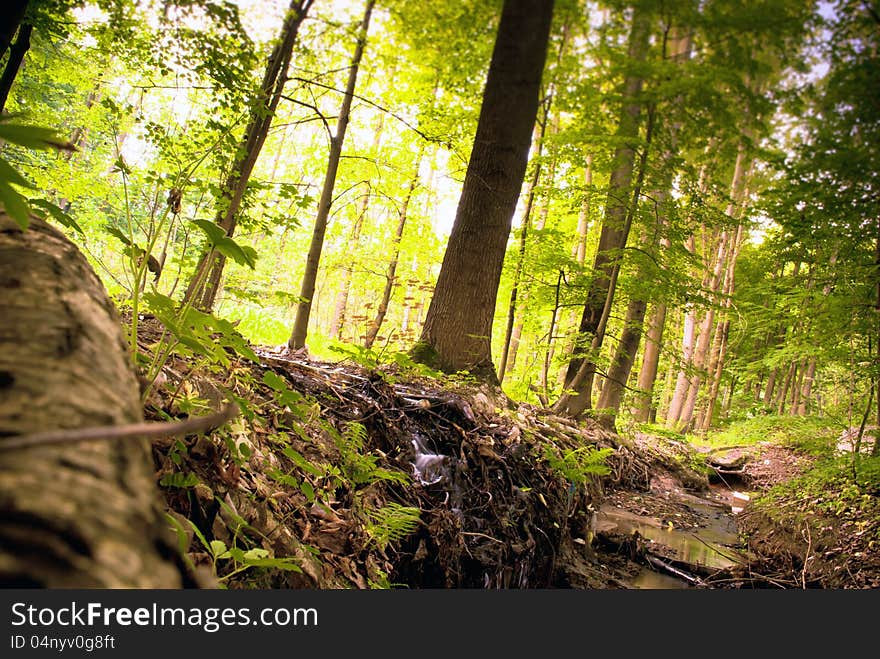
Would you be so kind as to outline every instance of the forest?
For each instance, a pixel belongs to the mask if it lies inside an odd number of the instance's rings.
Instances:
[[[877,588],[880,576],[880,5],[867,0],[7,0],[0,23],[0,506],[0,582],[8,586],[137,588]]]

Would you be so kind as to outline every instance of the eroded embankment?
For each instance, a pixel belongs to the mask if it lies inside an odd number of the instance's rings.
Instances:
[[[234,397],[244,412],[235,422],[204,436],[167,439],[153,443],[158,475],[187,553],[195,564],[230,586],[336,588],[399,585],[415,588],[615,587],[620,581],[607,564],[597,560],[593,546],[593,518],[608,484],[644,489],[651,465],[612,434],[543,414],[528,406],[508,407],[475,387],[441,388],[435,381],[364,369],[263,353],[259,365],[235,359],[221,373],[193,370],[185,360],[171,360],[163,371],[164,383],[149,397],[148,412],[154,419],[217,408],[223,398]],[[604,448],[610,453],[603,461],[597,451]],[[597,476],[604,463],[609,473]]]
[[[658,572],[676,577],[675,585],[742,586],[745,580],[732,578],[730,560],[738,562],[731,512],[709,494],[707,477],[692,469],[693,451],[684,445],[639,435],[627,440],[588,423],[577,424],[528,405],[516,405],[486,389],[403,374],[397,369],[368,370],[349,363],[331,364],[260,351],[258,363],[233,357],[224,369],[195,368],[190,360],[171,358],[147,402],[148,417],[164,418],[203,413],[231,397],[243,409],[240,418],[206,435],[158,440],[153,445],[158,477],[183,549],[207,582],[234,587],[295,588],[362,588],[394,586],[416,588],[602,588],[657,587]],[[146,323],[141,340],[151,344],[159,332]]]

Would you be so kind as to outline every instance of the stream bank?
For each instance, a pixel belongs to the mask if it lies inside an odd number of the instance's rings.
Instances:
[[[154,440],[153,453],[171,524],[188,559],[203,584],[231,588],[566,588],[586,589],[693,587],[701,588],[790,587],[786,580],[755,578],[765,554],[741,543],[733,509],[746,502],[731,488],[712,483],[694,450],[683,443],[636,433],[623,437],[588,422],[578,424],[529,405],[517,405],[473,384],[427,378],[401,367],[365,368],[353,363],[326,363],[261,350],[258,363],[233,356],[222,371],[201,368],[181,356],[170,359],[145,405],[148,418],[164,419],[204,413],[231,396],[242,409],[240,418],[203,436]],[[144,319],[141,341],[154,343],[161,329]],[[763,466],[762,460],[750,460],[745,469]]]

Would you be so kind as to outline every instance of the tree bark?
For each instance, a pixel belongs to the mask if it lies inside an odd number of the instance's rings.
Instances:
[[[21,24],[25,15],[29,0],[4,0],[4,10],[0,15],[0,59],[4,56]]]
[[[503,382],[508,369],[508,359],[510,355],[510,369],[514,367],[524,321],[524,301],[518,302],[519,288],[525,261],[529,232],[531,228],[531,218],[537,187],[540,179],[543,144],[549,110],[549,103],[545,103],[542,119],[537,123],[534,140],[535,162],[531,179],[527,182],[526,201],[523,212],[516,266],[509,300],[505,334],[498,369],[498,380]]]
[[[667,308],[665,303],[659,302],[655,305],[649,320],[645,346],[637,384],[639,392],[636,396],[634,418],[641,422],[648,422],[652,416],[651,412],[653,405],[653,391],[659,368],[659,360],[665,327]]]
[[[330,140],[330,151],[310,247],[307,257],[300,295],[291,335],[287,344],[292,351],[304,348],[307,335],[321,254],[332,202],[334,189],[345,136],[350,118],[350,113],[361,60],[365,49],[374,0],[367,0],[366,7],[349,71],[349,75],[340,110],[335,134]]]
[[[593,278],[589,287],[579,328],[575,355],[570,362],[566,373],[565,388],[576,391],[570,396],[564,394],[554,407],[560,412],[574,417],[589,407],[592,387],[592,373],[586,373],[577,387],[573,386],[586,357],[577,353],[595,342],[601,348],[602,339],[597,335],[606,304],[613,301],[612,273],[619,264],[628,236],[627,218],[632,194],[636,147],[640,129],[643,101],[639,99],[644,81],[642,73],[628,75],[623,86],[623,102],[618,119],[616,138],[623,143],[615,150],[602,227],[593,268]],[[634,63],[643,62],[647,56],[650,36],[650,22],[647,16],[637,8],[634,13],[628,43],[628,57]]]
[[[269,58],[258,95],[252,100],[249,120],[244,135],[238,146],[232,168],[221,189],[220,201],[215,222],[226,231],[226,236],[233,237],[237,224],[238,214],[253,170],[268,135],[275,112],[282,96],[293,51],[299,28],[314,0],[291,0],[281,31],[280,37]],[[226,258],[212,249],[208,249],[201,256],[185,296],[185,300],[192,300],[196,307],[208,311],[212,310],[219,289]],[[205,268],[211,269],[205,278]]]
[[[532,132],[537,114],[541,80],[547,52],[554,0],[505,0],[482,100],[476,134],[454,223],[420,340],[413,350],[413,358],[448,372],[465,370],[489,382],[498,383],[491,352],[491,334],[498,287],[513,216],[524,178]]]
[[[15,79],[19,71],[25,55],[30,47],[30,39],[33,27],[30,23],[22,23],[20,27],[15,41],[11,46],[8,59],[2,75],[0,78],[0,114],[4,111],[9,94]]]
[[[35,217],[24,233],[4,214],[0,214],[0,584],[9,587],[83,588],[175,588],[188,584],[160,507],[149,443],[141,439],[97,440],[3,450],[3,439],[40,432],[142,422],[142,407],[136,375],[131,368],[119,319],[101,283],[79,251],[61,232]]]

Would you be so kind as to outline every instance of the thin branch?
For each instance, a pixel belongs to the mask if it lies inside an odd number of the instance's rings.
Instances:
[[[198,417],[192,417],[184,421],[176,422],[146,422],[113,426],[105,426],[51,431],[15,436],[0,440],[0,452],[24,448],[98,440],[108,440],[162,436],[185,435],[206,431],[220,426],[240,413],[238,406],[234,403],[229,403],[220,412]]]
[[[329,139],[333,140],[333,135],[326,117],[318,108],[316,104],[312,105],[289,96],[285,95],[281,95],[282,98],[291,102],[307,108],[313,110],[323,123],[328,135]]]
[[[443,140],[438,137],[431,137],[424,133],[398,114],[387,108],[357,94],[352,94],[353,97],[382,112],[392,117],[417,134],[428,142],[441,144],[448,146]],[[330,91],[341,93],[345,92],[333,86],[320,83],[316,81],[298,77],[294,77],[290,79],[309,85],[314,85]]]

